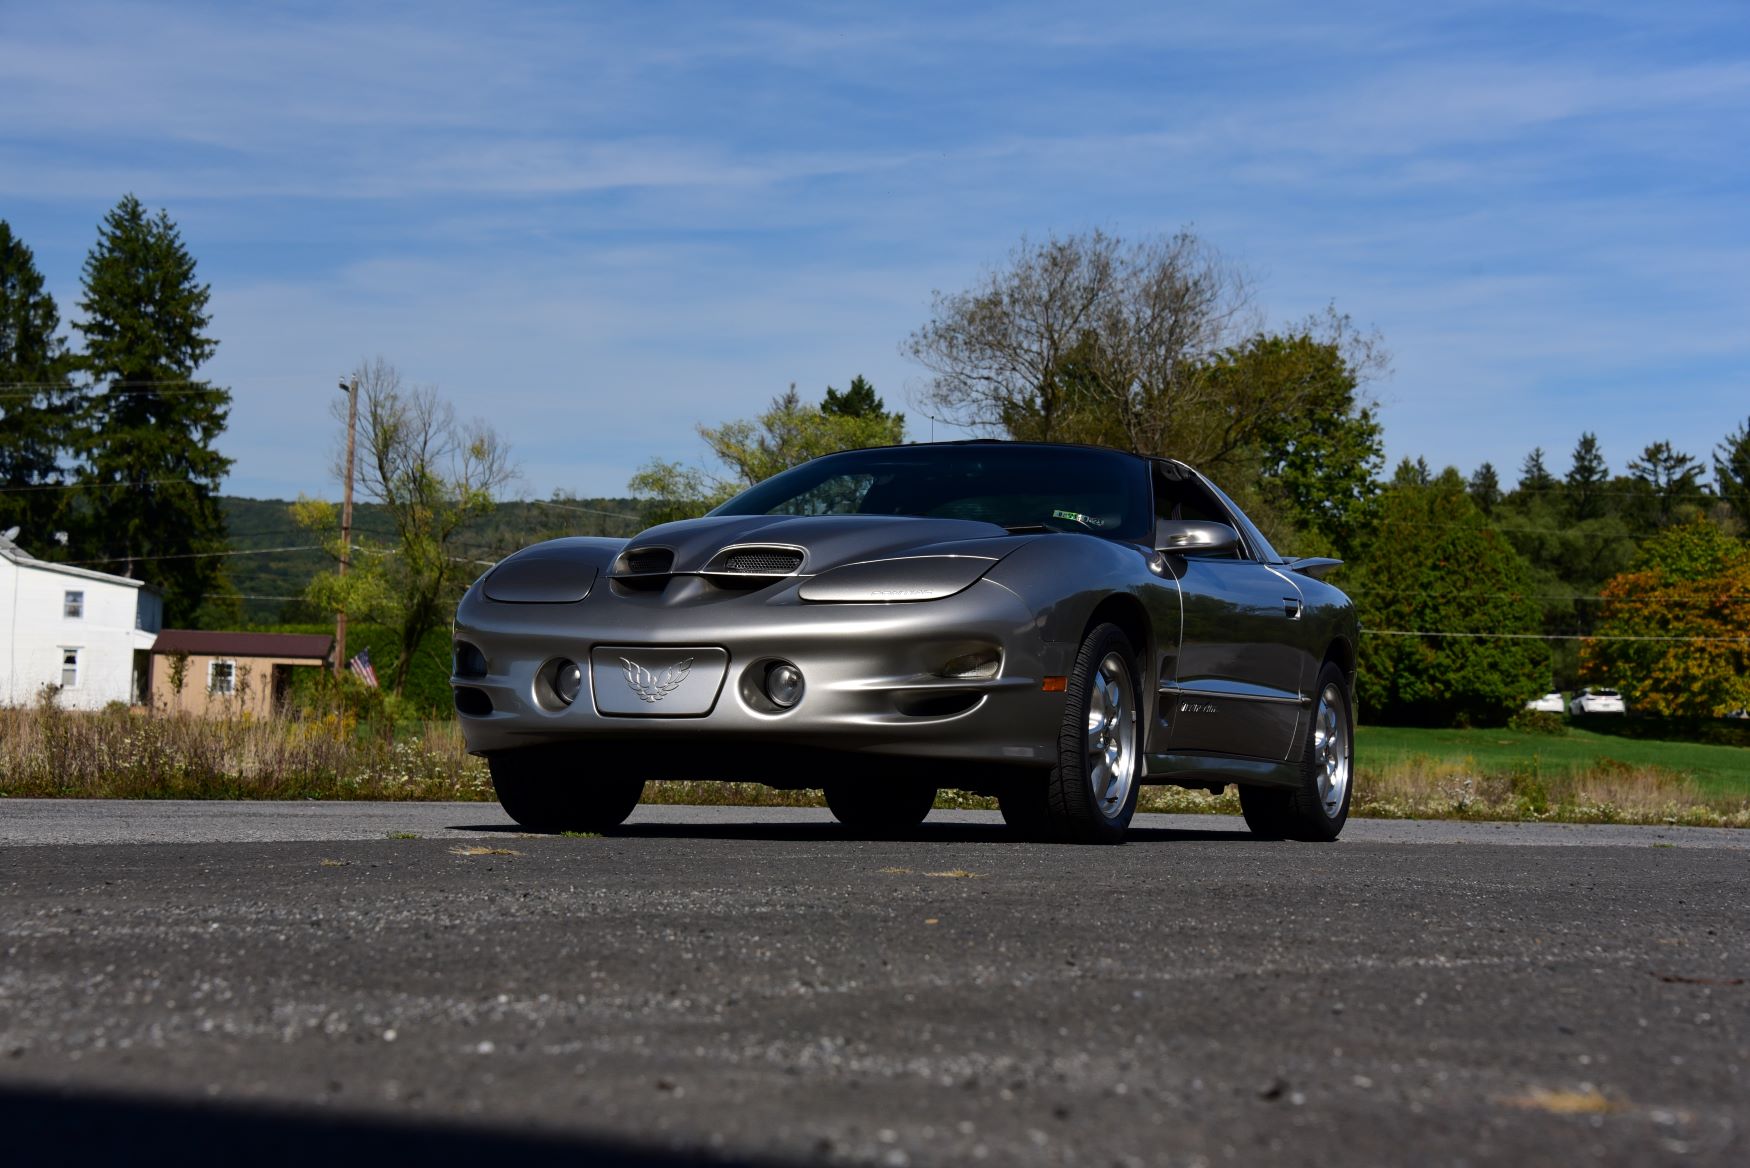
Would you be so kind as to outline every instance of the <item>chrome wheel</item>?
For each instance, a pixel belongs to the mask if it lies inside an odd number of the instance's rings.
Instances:
[[[1106,818],[1114,818],[1127,806],[1136,772],[1136,740],[1131,671],[1123,656],[1111,651],[1102,658],[1090,685],[1087,715],[1087,774],[1095,804]]]
[[[1348,721],[1344,695],[1338,685],[1326,684],[1321,690],[1313,726],[1312,760],[1320,805],[1328,818],[1336,819],[1342,812],[1350,780],[1351,760],[1348,737]]]

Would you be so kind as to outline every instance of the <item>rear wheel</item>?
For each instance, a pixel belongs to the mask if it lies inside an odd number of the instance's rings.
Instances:
[[[543,748],[520,750],[493,755],[488,760],[495,791],[503,810],[521,826],[537,832],[603,832],[621,825],[637,806],[644,787],[644,780],[581,774],[574,752]]]
[[[1320,671],[1312,724],[1307,735],[1299,785],[1294,788],[1240,787],[1241,807],[1249,829],[1263,838],[1324,842],[1335,841],[1346,822],[1352,793],[1353,761],[1353,720],[1348,691],[1340,668],[1327,662]]]
[[[825,801],[836,819],[849,830],[860,834],[881,835],[907,831],[920,825],[932,809],[938,789],[932,784],[906,781],[893,782],[878,780],[841,780],[827,783],[824,788]]]

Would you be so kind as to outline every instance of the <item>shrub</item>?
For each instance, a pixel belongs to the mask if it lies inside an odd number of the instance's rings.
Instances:
[[[1561,715],[1548,711],[1520,710],[1508,719],[1508,728],[1521,733],[1555,736],[1565,736],[1568,732],[1568,727]]]

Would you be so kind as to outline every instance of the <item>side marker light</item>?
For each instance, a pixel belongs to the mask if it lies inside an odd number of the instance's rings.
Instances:
[[[1067,676],[1048,676],[1042,679],[1041,690],[1045,692],[1065,692],[1067,688]]]

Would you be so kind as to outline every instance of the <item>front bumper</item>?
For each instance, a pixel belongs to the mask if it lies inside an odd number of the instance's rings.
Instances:
[[[677,773],[649,773],[648,778],[696,778],[699,758],[725,753],[748,764],[746,778],[761,779],[762,756],[748,749],[768,745],[773,756],[787,750],[1016,765],[1048,765],[1055,757],[1065,695],[1041,691],[1041,678],[1066,674],[1075,647],[1043,641],[1038,618],[1013,591],[987,579],[945,599],[904,603],[803,603],[795,596],[799,581],[788,581],[751,593],[721,593],[698,581],[676,583],[659,595],[627,593],[602,580],[584,600],[567,604],[493,603],[471,589],[457,611],[456,638],[481,649],[487,664],[485,676],[452,677],[453,685],[480,691],[491,712],[459,715],[469,749],[477,755],[547,744],[637,744],[641,769],[673,767]],[[727,657],[721,685],[705,712],[688,716],[604,714],[595,701],[602,646],[721,650]],[[794,663],[806,679],[802,699],[788,711],[765,709],[750,688],[774,659]],[[542,670],[559,657],[581,664],[587,676],[576,702],[559,708],[543,687]],[[945,663],[989,647],[1001,652],[999,672],[991,678],[944,678]]]

